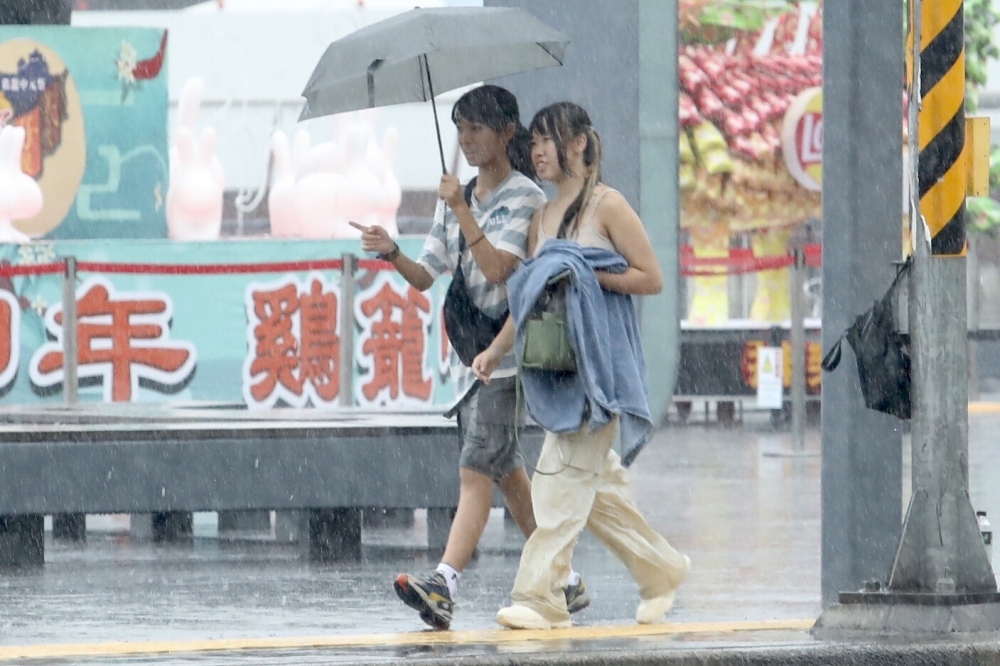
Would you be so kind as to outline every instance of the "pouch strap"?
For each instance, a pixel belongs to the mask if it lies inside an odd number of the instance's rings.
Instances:
[[[842,354],[841,346],[844,338],[844,333],[840,337],[823,359],[821,365],[822,369],[827,372],[832,371],[837,368],[841,360]]]

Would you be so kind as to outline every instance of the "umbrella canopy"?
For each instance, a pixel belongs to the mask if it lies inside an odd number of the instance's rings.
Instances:
[[[433,103],[435,94],[493,78],[540,68],[561,65],[568,38],[520,9],[497,7],[458,7],[448,8],[415,9],[361,29],[332,43],[321,58],[303,92],[306,101],[299,120],[366,108],[429,100]],[[438,127],[438,141],[443,168],[444,159]]]
[[[520,9],[497,7],[457,7],[447,8],[415,9],[361,29],[332,43],[321,58],[302,93],[307,101],[299,120],[366,108],[432,99],[431,86],[438,93],[497,77],[539,68],[561,65],[568,38]]]

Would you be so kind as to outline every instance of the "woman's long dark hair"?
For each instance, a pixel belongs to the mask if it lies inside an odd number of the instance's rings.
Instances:
[[[499,133],[504,133],[511,124],[515,127],[514,135],[508,144],[506,152],[512,168],[534,180],[536,175],[531,156],[531,134],[521,123],[518,103],[514,94],[504,88],[494,85],[483,85],[473,89],[461,96],[452,108],[451,119],[457,125],[459,120],[483,125]]]
[[[581,135],[586,137],[587,143],[583,156],[586,173],[582,174],[584,179],[584,185],[579,194],[566,211],[557,234],[557,238],[570,238],[575,237],[579,223],[580,216],[601,178],[601,148],[600,139],[586,111],[577,104],[570,102],[559,102],[541,109],[534,117],[530,125],[531,133],[551,138],[556,147],[559,166],[563,172],[573,176],[572,170],[568,164],[566,149],[566,143]]]

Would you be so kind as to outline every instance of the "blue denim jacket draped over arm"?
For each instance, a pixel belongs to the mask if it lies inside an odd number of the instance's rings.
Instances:
[[[647,397],[648,386],[636,310],[632,296],[602,289],[594,271],[624,272],[628,266],[622,255],[599,248],[583,247],[572,241],[554,239],[546,242],[537,256],[526,261],[508,280],[508,300],[517,331],[515,347],[520,362],[525,322],[550,279],[569,271],[570,279],[567,291],[568,334],[576,355],[578,370],[575,374],[523,368],[520,372],[526,406],[531,417],[546,430],[557,433],[575,433],[585,424],[590,431],[610,423],[615,415],[620,416],[624,466],[632,463],[653,430]]]

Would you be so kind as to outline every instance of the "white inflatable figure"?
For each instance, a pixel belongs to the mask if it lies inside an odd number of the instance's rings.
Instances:
[[[303,129],[296,133],[292,147],[281,130],[274,133],[271,144],[273,159],[272,178],[268,201],[271,231],[275,237],[298,238],[331,238],[334,218],[333,212],[341,196],[343,177],[337,154],[337,147],[329,144],[321,144],[311,148],[309,135]]]
[[[299,217],[298,236],[304,238],[338,238],[335,212],[343,196],[344,182],[344,147],[337,142],[325,142],[312,146],[308,132],[301,130],[296,133],[293,149],[296,165],[297,180],[296,189],[296,205]]]
[[[309,134],[305,130],[301,130],[296,133],[293,148],[293,160],[297,177],[301,178],[316,173],[326,173],[343,174],[346,168],[345,147],[337,141],[328,141],[312,146]]]
[[[178,104],[178,118],[173,147],[170,152],[170,182],[166,200],[166,213],[170,238],[178,240],[210,240],[219,238],[221,227],[225,181],[224,170],[216,154],[216,131],[210,127],[204,127],[196,141],[197,120],[204,87],[203,80],[192,77],[184,86]]]
[[[381,147],[374,141],[374,121],[358,122],[353,118],[338,116],[335,120],[335,140],[312,146],[308,133],[303,130],[298,131],[290,145],[286,135],[278,130],[272,137],[273,170],[268,202],[272,235],[279,237],[316,238],[355,238],[360,235],[348,222],[355,221],[364,224],[381,224],[394,236],[398,234],[395,220],[402,192],[392,169],[398,143],[398,133],[394,128],[386,131]]]
[[[287,137],[283,131],[275,131],[271,138],[272,169],[271,180],[268,195],[268,207],[271,235],[278,237],[295,237],[299,235],[298,218],[295,196],[296,176],[293,166],[291,151]]]
[[[25,138],[25,128],[6,124],[0,131],[0,243],[22,243],[31,241],[30,237],[13,226],[13,220],[28,219],[40,214],[43,206],[43,198],[41,188],[33,178],[22,171],[21,159]]]
[[[365,124],[357,123],[349,128],[345,141],[348,166],[345,175],[343,191],[338,204],[334,228],[335,238],[360,238],[360,231],[350,226],[348,222],[353,221],[366,226],[381,223],[380,209],[382,208],[383,188],[378,176],[369,168],[367,157],[369,146],[374,143],[372,128]],[[393,235],[394,229],[386,229]]]

